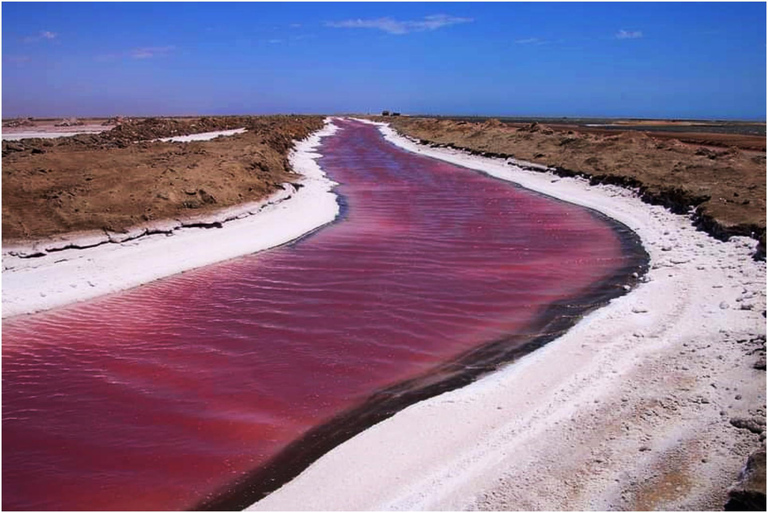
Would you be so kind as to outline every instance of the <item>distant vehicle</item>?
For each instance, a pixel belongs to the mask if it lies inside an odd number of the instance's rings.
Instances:
[[[384,116],[389,116],[390,114],[391,113],[387,110],[383,110],[381,115]]]

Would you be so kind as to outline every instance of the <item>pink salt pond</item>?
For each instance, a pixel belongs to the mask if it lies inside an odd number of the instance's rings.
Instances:
[[[328,449],[408,404],[463,384],[557,336],[585,311],[620,293],[630,274],[644,266],[645,256],[631,232],[595,213],[459,167],[402,151],[385,141],[374,126],[340,120],[341,131],[322,141],[320,165],[339,186],[344,213],[335,223],[291,245],[175,276],[123,293],[37,315],[3,321],[3,508],[8,509],[139,509],[232,508],[247,505],[283,483]]]

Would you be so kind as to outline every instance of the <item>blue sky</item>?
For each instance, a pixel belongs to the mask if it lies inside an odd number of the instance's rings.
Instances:
[[[327,3],[2,3],[2,116],[56,116],[375,112],[385,109],[414,113],[479,115],[609,116],[766,119],[766,5],[762,3]]]

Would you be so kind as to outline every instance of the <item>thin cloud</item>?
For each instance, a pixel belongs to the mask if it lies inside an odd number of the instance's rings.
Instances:
[[[638,39],[643,37],[642,31],[628,31],[622,29],[614,36],[618,39]]]
[[[130,57],[137,59],[147,59],[159,56],[163,56],[168,54],[170,52],[176,47],[173,46],[165,46],[161,47],[146,47],[138,48],[134,49],[129,52]]]
[[[38,35],[25,37],[23,40],[26,43],[30,43],[40,41],[48,40],[52,40],[57,38],[58,34],[50,31],[42,31],[37,34]]]
[[[267,41],[270,44],[280,44],[284,42],[284,40],[282,39],[271,39]]]
[[[392,34],[400,35],[414,32],[433,31],[445,27],[475,21],[471,18],[458,17],[442,14],[427,16],[420,20],[402,21],[389,17],[373,19],[356,19],[333,22],[329,22],[325,25],[335,28],[355,28],[374,29],[383,31]]]
[[[135,48],[131,50],[117,53],[105,53],[96,55],[92,58],[97,62],[112,62],[127,59],[135,59],[139,60],[165,56],[177,48],[174,46],[160,46],[156,47],[145,47]]]
[[[523,39],[517,40],[516,39],[515,44],[543,44],[547,42],[538,38],[525,38],[527,39]]]

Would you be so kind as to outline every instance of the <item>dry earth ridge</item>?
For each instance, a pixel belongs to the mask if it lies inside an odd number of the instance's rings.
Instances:
[[[123,232],[134,226],[152,221],[199,215],[242,203],[261,200],[297,177],[290,169],[287,158],[295,140],[303,139],[324,125],[321,116],[266,116],[262,117],[226,117],[185,120],[152,118],[140,121],[128,120],[106,132],[53,139],[29,139],[2,142],[3,242],[23,242],[76,232],[99,231]],[[248,128],[245,133],[211,140],[186,143],[159,142],[152,139],[229,129]]]

